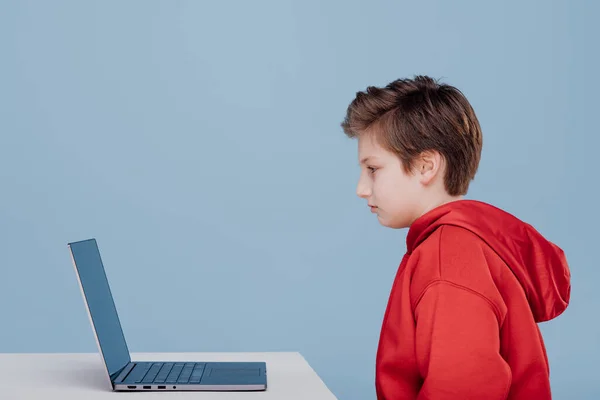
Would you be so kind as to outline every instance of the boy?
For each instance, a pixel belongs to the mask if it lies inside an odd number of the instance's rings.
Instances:
[[[482,146],[482,133],[476,116],[468,101],[458,89],[425,76],[418,76],[413,79],[397,80],[382,88],[370,87],[364,92],[359,92],[348,108],[342,127],[349,137],[357,138],[361,173],[356,193],[365,200],[382,225],[392,228],[409,228],[406,240],[407,248],[394,281],[383,321],[376,361],[376,393],[379,400],[444,400],[449,399],[472,400],[543,400],[551,398],[548,361],[542,337],[536,323],[553,319],[566,310],[570,297],[570,273],[563,250],[547,240],[530,225],[489,204],[463,198],[478,168]]]

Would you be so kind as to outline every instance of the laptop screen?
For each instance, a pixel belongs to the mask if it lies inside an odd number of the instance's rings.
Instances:
[[[87,305],[108,372],[111,377],[130,362],[130,357],[129,353],[105,272],[95,238],[69,244],[74,263],[81,283]]]

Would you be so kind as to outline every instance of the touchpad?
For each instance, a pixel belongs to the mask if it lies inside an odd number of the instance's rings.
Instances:
[[[266,364],[262,362],[212,362],[207,364],[200,384],[207,385],[222,385],[226,386],[253,385],[266,385]]]
[[[257,369],[245,368],[213,368],[210,372],[210,376],[218,377],[231,376],[260,376],[260,369],[256,368]]]

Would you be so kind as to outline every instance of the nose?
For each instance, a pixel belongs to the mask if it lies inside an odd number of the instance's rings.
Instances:
[[[356,190],[357,196],[361,198],[366,199],[371,196],[371,190],[370,185],[361,177],[357,185],[357,189]]]

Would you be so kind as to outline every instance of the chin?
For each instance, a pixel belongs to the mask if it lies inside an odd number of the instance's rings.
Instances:
[[[402,221],[393,221],[387,220],[378,215],[378,219],[380,223],[382,226],[394,229],[401,229],[409,227],[409,224]]]

